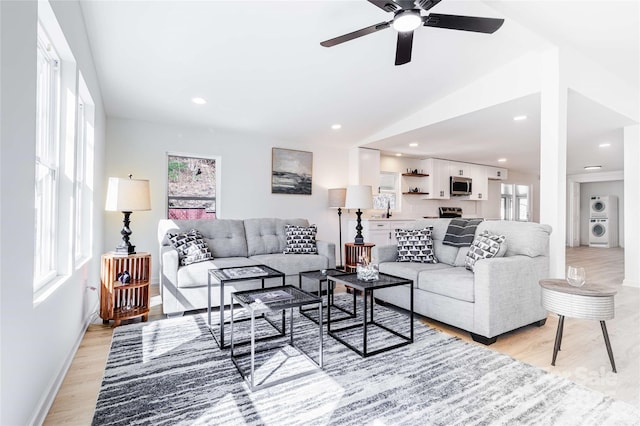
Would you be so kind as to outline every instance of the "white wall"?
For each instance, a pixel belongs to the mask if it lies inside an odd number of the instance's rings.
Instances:
[[[619,245],[624,248],[624,181],[609,181],[605,182],[592,182],[580,184],[580,245],[589,245],[590,196],[594,196],[613,195],[618,197],[618,225]]]
[[[35,142],[37,1],[16,2],[2,1],[0,5],[0,58],[1,171],[0,192],[1,218],[0,249],[0,334],[1,366],[0,425],[40,424],[44,418],[70,363],[88,322],[97,305],[97,292],[89,291],[86,286],[99,286],[99,268],[101,240],[102,218],[99,214],[94,221],[95,248],[89,262],[76,269],[51,295],[39,304],[35,304],[33,291]],[[94,202],[103,196],[101,184],[105,121],[100,92],[78,2],[56,2],[52,6],[77,62],[78,69],[82,71],[96,106],[95,139],[96,158]]]
[[[303,142],[294,143],[269,139],[263,136],[243,134],[220,130],[182,126],[174,126],[122,119],[108,119],[107,136],[106,172],[103,178],[105,184],[109,176],[123,177],[131,173],[137,178],[150,179],[152,211],[134,212],[131,217],[132,241],[138,251],[147,251],[152,253],[152,281],[158,282],[158,261],[157,224],[159,220],[166,217],[166,181],[167,177],[166,158],[167,152],[177,152],[197,155],[221,157],[220,218],[239,219],[256,217],[305,218],[318,225],[318,239],[335,242],[338,246],[338,227],[336,210],[328,208],[328,188],[346,187],[348,172],[348,148],[338,148],[327,145],[310,147]],[[313,184],[311,196],[301,195],[271,194],[271,157],[272,147],[295,149],[313,152]],[[119,232],[122,227],[122,213],[105,212],[104,241],[103,251],[111,251],[121,239]],[[104,200],[99,200],[98,206],[104,206]]]

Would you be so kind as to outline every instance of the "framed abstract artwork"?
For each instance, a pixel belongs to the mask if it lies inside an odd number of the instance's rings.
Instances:
[[[276,148],[272,148],[272,194],[287,194],[312,195],[312,176],[313,152]]]

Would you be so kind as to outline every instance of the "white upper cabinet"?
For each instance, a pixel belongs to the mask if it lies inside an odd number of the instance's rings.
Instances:
[[[444,160],[430,158],[430,159],[423,160],[422,169],[429,175],[426,179],[427,185],[426,189],[427,195],[422,198],[426,199],[449,199],[450,197],[449,180],[450,172],[449,173],[450,161]]]
[[[378,193],[378,188],[380,184],[380,151],[366,148],[355,147],[350,150],[349,165],[349,185],[371,185],[373,193]]]
[[[506,180],[508,177],[508,169],[504,168],[495,167],[487,166],[487,175],[488,179],[499,180]]]
[[[472,178],[472,194],[464,199],[479,201],[486,201],[488,198],[488,188],[487,167],[480,165],[468,165],[469,173],[468,177]]]

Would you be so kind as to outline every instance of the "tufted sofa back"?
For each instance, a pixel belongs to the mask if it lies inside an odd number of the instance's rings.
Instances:
[[[283,253],[285,249],[286,245],[285,225],[309,226],[307,219],[289,219],[267,218],[257,218],[255,219],[244,219],[244,227],[246,236],[248,252],[248,256],[277,253]]]

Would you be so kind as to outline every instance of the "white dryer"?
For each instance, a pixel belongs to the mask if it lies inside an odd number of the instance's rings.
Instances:
[[[590,218],[608,218],[617,217],[617,197],[612,195],[606,196],[592,196],[590,199]]]
[[[589,221],[589,247],[597,247],[606,248],[617,247],[618,243],[618,236],[617,223],[614,218],[613,220],[604,218],[591,218]]]

